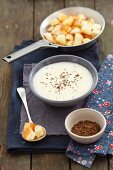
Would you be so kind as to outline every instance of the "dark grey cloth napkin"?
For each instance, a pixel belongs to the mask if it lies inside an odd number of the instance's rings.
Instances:
[[[33,68],[35,64],[26,64],[24,65],[23,78],[23,85],[26,90],[27,100],[30,113],[32,120],[37,124],[39,124],[45,127],[48,135],[65,135],[67,134],[65,128],[64,124],[66,116],[72,111],[79,108],[83,107],[84,102],[81,102],[74,106],[61,108],[52,106],[48,104],[47,104],[38,98],[31,92],[28,81],[30,72],[32,68]],[[22,131],[24,123],[27,121],[28,121],[25,109],[23,105],[22,104],[21,111],[21,117],[20,132]]]
[[[39,49],[30,53],[19,59],[14,61],[12,64],[13,68],[12,77],[13,75],[12,84],[12,91],[10,99],[10,107],[8,117],[7,139],[7,150],[13,153],[36,153],[61,152],[65,152],[66,149],[70,139],[68,135],[55,135],[45,136],[47,137],[39,142],[32,143],[30,142],[25,142],[22,138],[19,132],[20,128],[20,119],[21,105],[22,101],[17,93],[17,87],[23,86],[23,70],[24,64],[26,64],[37,63],[46,58],[55,55],[64,54],[64,52],[57,49],[51,48],[47,48],[45,49]],[[100,65],[99,58],[99,48],[97,42],[90,47],[82,51],[76,52],[72,52],[71,54],[79,56],[91,62],[96,68],[99,72]],[[15,47],[15,51],[16,51],[29,45],[35,42],[30,40],[28,41],[23,41],[20,45]],[[71,53],[69,52],[65,54],[69,54]]]

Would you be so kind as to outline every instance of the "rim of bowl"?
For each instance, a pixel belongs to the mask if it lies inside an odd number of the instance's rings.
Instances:
[[[68,115],[65,120],[65,127],[68,132],[72,135],[78,138],[89,139],[90,137],[90,139],[95,137],[102,133],[102,131],[103,133],[105,129],[107,124],[106,121],[105,117],[98,111],[94,109],[86,108],[81,108],[83,109],[78,109],[74,111],[73,111],[69,114]],[[70,131],[72,130],[69,130],[66,124],[66,122],[70,114],[72,114],[72,113],[80,110],[90,110],[91,111],[92,110],[100,114],[104,122],[104,126],[103,127],[99,132],[94,135],[90,136],[80,136],[75,134]]]
[[[30,73],[29,80],[29,84],[32,91],[36,96],[43,100],[48,102],[48,101],[52,103],[59,104],[59,103],[66,104],[67,102],[71,102],[70,103],[75,101],[75,102],[79,100],[81,100],[87,97],[95,88],[97,84],[98,78],[98,74],[96,69],[93,65],[92,63],[91,63],[87,60],[81,57],[73,55],[64,54],[62,55],[57,55],[49,57],[41,61],[37,64],[36,63],[36,66],[34,66]],[[61,100],[53,100],[43,97],[37,92],[36,91],[33,84],[33,80],[32,75],[34,71],[37,67],[37,66],[38,65],[46,61],[50,60],[54,58],[59,58],[63,56],[64,56],[64,55],[68,57],[72,56],[73,57],[74,57],[83,61],[85,61],[85,63],[88,63],[92,68],[93,69],[96,76],[95,75],[96,79],[95,82],[93,81],[92,87],[83,95],[74,99],[68,100],[63,100],[65,101]],[[86,68],[86,67],[82,65],[82,66]],[[39,71],[41,69],[40,67]]]
[[[55,45],[59,47],[67,47],[65,48],[70,47],[79,47],[83,45],[87,44],[93,41],[94,40],[96,40],[102,33],[105,27],[105,20],[102,14],[101,14],[97,11],[91,8],[85,7],[69,7],[67,8],[63,8],[52,13],[46,17],[43,21],[40,26],[40,34],[45,41],[52,45],[54,44]],[[97,13],[99,14],[97,15],[100,15],[102,19],[103,25],[101,30],[99,34],[90,41],[82,44],[81,45],[71,46],[63,46],[59,44],[53,43],[47,40],[41,32],[43,31],[41,31],[42,27],[42,26],[46,19],[48,19],[51,15],[66,9],[73,9],[71,8],[77,9],[75,8],[80,8],[89,9]]]

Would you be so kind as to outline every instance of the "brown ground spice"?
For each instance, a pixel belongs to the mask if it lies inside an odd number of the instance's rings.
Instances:
[[[71,132],[77,135],[82,136],[91,136],[97,134],[101,129],[100,125],[95,122],[94,122],[87,120],[83,120],[85,121],[80,121],[72,127]]]

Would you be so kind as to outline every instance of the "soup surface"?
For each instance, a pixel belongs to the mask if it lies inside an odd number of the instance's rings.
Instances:
[[[39,95],[45,98],[58,101],[64,101],[77,98],[83,95],[88,92],[92,85],[93,81],[92,75],[91,74],[89,70],[83,66],[79,64],[70,62],[59,62],[55,63],[45,66],[38,71],[35,75],[33,79],[34,88]]]

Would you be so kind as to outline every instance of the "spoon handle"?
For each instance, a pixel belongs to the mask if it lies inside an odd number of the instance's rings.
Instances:
[[[23,87],[19,87],[18,89],[17,87],[17,91],[19,95],[22,100],[26,110],[28,118],[30,123],[32,123],[32,122],[28,108],[26,97],[26,93],[24,88]]]

